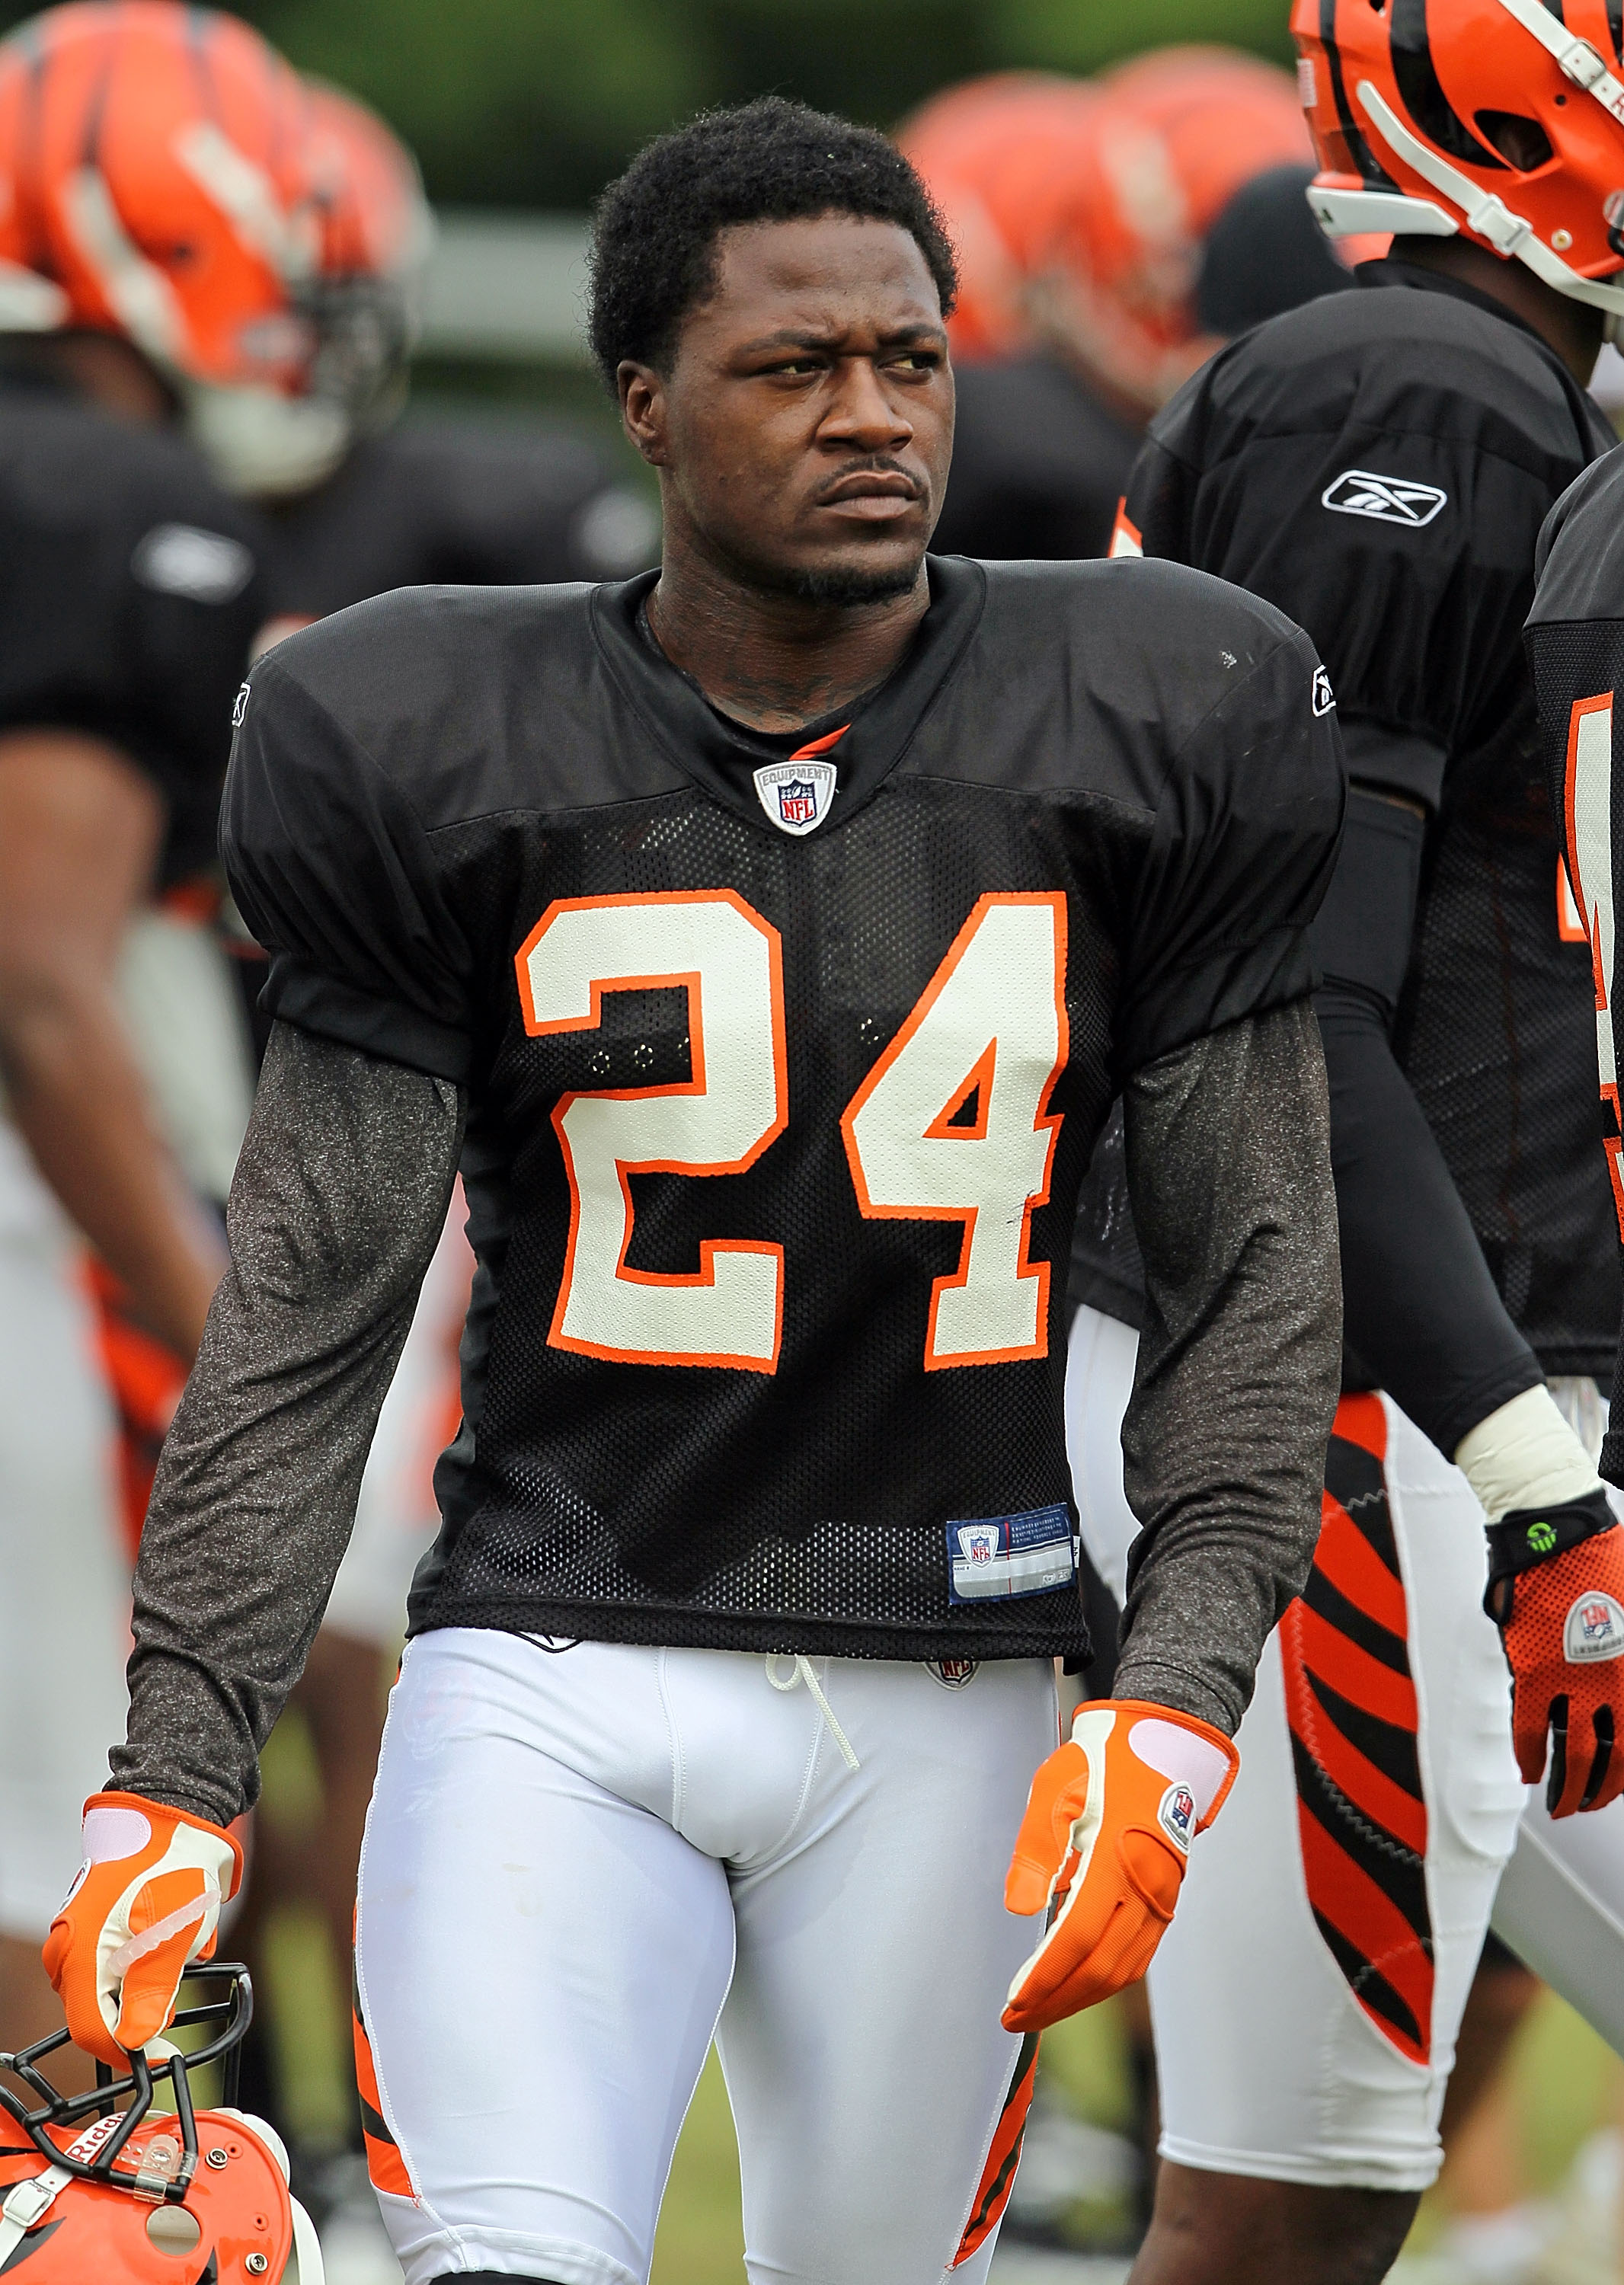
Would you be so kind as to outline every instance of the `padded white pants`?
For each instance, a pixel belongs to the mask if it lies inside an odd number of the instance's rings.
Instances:
[[[391,1704],[362,1862],[357,1937],[360,2069],[373,2179],[408,2285],[474,2270],[579,2285],[644,2285],[671,2152],[715,2030],[739,2129],[748,2273],[754,2285],[928,2285],[985,2280],[996,2231],[953,2268],[977,2212],[1000,2210],[1022,2042],[1001,2030],[999,2012],[1033,1929],[1003,1910],[1001,1885],[1033,1769],[1056,1742],[1055,1684],[1047,1661],[983,1664],[956,1688],[922,1665],[582,1644],[558,1650],[503,1633],[448,1629],[411,1642]]]

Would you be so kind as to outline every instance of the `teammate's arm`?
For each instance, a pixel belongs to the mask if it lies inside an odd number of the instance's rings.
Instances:
[[[1513,1682],[1513,1739],[1524,1778],[1534,1783],[1545,1771],[1549,1739],[1549,1806],[1557,1814],[1604,1805],[1624,1786],[1624,1766],[1613,1754],[1617,1669],[1573,1651],[1573,1614],[1624,1593],[1624,1546],[1589,1456],[1554,1404],[1534,1355],[1510,1320],[1433,1135],[1393,1055],[1390,1030],[1409,954],[1423,822],[1420,813],[1384,795],[1355,789],[1337,873],[1311,935],[1324,979],[1316,999],[1331,1085],[1332,1129],[1348,1340],[1367,1378],[1387,1390],[1466,1475],[1489,1520],[1489,1612],[1501,1627]]]
[[[1542,1381],[1539,1362],[1505,1310],[1435,1138],[1393,1052],[1392,1028],[1410,956],[1424,826],[1418,806],[1355,785],[1336,874],[1310,936],[1322,982],[1315,996],[1330,1083],[1331,1148],[1339,1223],[1346,1341],[1366,1385],[1385,1388],[1442,1452],[1452,1457],[1466,1434],[1502,1404]]]
[[[195,1205],[155,1127],[115,994],[116,960],[125,929],[152,887],[165,823],[164,803],[149,779],[113,746],[75,732],[42,728],[0,733],[0,1068],[10,1111],[51,1190],[129,1292],[146,1327],[184,1357],[193,1355],[224,1253],[207,1218]]]

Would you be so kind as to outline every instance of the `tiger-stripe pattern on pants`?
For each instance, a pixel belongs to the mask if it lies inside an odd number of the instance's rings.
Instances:
[[[1400,2052],[1422,2065],[1431,2061],[1434,1943],[1425,1878],[1428,1825],[1418,1747],[1419,1708],[1410,1663],[1408,1607],[1384,1471],[1387,1449],[1387,1418],[1379,1397],[1358,1394],[1341,1400],[1328,1451],[1321,1535],[1309,1580],[1280,1623],[1281,1657],[1298,1801],[1298,1829],[1308,1899],[1322,1936],[1362,2008]]]

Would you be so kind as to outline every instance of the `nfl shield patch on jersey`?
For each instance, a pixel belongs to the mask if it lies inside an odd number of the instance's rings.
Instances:
[[[836,789],[837,772],[834,763],[807,756],[797,756],[787,762],[765,766],[752,773],[758,797],[768,818],[783,831],[798,837],[811,833],[827,819]]]

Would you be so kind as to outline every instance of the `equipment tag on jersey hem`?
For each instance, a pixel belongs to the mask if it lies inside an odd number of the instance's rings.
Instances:
[[[826,820],[837,789],[837,772],[835,764],[813,758],[797,757],[788,761],[763,766],[753,773],[755,786],[765,814],[779,829],[798,837],[811,833]]]
[[[1076,1577],[1077,1558],[1070,1518],[1066,1508],[1058,1505],[1006,1517],[946,1525],[950,1601],[956,1603],[1049,1591],[1067,1585]]]

